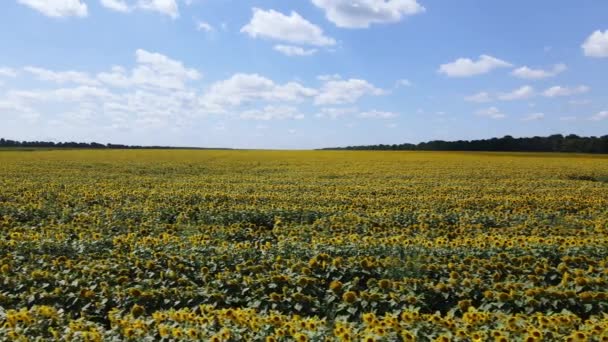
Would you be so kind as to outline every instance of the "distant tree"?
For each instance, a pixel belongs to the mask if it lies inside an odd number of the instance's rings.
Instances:
[[[452,141],[435,140],[426,142],[422,142],[416,145],[407,143],[395,145],[383,145],[351,146],[344,148],[329,148],[333,149],[362,150],[416,150],[439,151],[508,151],[531,152],[568,152],[591,153],[608,153],[608,135],[597,137],[593,136],[589,137],[583,137],[573,134],[565,136],[559,134],[556,134],[545,137],[538,136],[523,138],[514,138],[513,136],[507,135],[501,138],[496,138],[467,141],[462,140]]]

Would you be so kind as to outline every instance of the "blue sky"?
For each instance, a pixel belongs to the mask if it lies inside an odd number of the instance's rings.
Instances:
[[[394,0],[257,0],[5,0],[0,11],[0,137],[22,140],[90,141],[152,145],[197,146],[249,148],[314,148],[332,146],[483,138],[507,135],[524,136],[572,133],[583,135],[608,135],[608,2],[603,0],[576,1]]]

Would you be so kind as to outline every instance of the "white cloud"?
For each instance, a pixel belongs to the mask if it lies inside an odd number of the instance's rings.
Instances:
[[[274,46],[274,50],[275,50],[287,56],[310,56],[316,53],[318,51],[315,49],[305,49],[301,47],[289,45],[283,45],[279,44]]]
[[[568,96],[586,93],[590,90],[589,86],[581,85],[579,86],[570,88],[566,87],[556,86],[549,88],[543,92],[543,95],[547,97],[555,97]]]
[[[96,78],[89,77],[87,73],[72,71],[53,71],[40,68],[26,67],[24,69],[40,78],[60,84],[75,84],[79,86],[50,89],[19,90],[11,89],[0,95],[0,103],[11,103],[15,109],[18,105],[30,117],[35,117],[37,112],[45,112],[44,118],[49,125],[54,124],[73,131],[76,127],[89,127],[93,125],[101,130],[107,129],[127,131],[134,128],[162,128],[170,125],[174,128],[184,127],[192,122],[193,118],[206,115],[205,108],[201,108],[199,91],[187,83],[200,78],[200,73],[196,70],[184,67],[183,63],[163,55],[138,49],[135,54],[138,63],[131,71],[119,66],[114,66],[109,71],[98,74]],[[61,108],[59,113],[53,108]]]
[[[390,1],[382,0],[312,0],[312,3],[325,11],[326,18],[337,26],[344,28],[366,28],[375,23],[388,23],[400,21],[403,17],[422,13],[425,11],[424,7],[418,4],[416,0],[392,0]]]
[[[487,73],[495,69],[500,68],[511,67],[512,64],[494,57],[487,55],[481,55],[477,61],[474,61],[468,58],[460,58],[450,63],[442,64],[438,70],[438,72],[444,74],[449,77],[469,77]]]
[[[319,93],[316,97],[314,103],[317,105],[331,105],[351,103],[355,102],[364,95],[372,95],[376,96],[386,94],[383,90],[376,87],[372,84],[362,79],[337,80],[333,79],[325,82],[321,88]]]
[[[66,102],[75,102],[82,101],[86,99],[110,99],[114,95],[104,88],[85,86],[81,86],[70,88],[61,88],[49,90],[30,90],[28,91],[12,90],[6,94],[6,98],[13,102],[24,105],[29,103]]]
[[[100,83],[98,81],[92,78],[86,73],[74,71],[62,71],[58,72],[37,67],[27,66],[23,70],[34,75],[40,80],[54,82],[60,84],[68,83],[72,83],[86,85],[97,85]]]
[[[288,16],[271,9],[267,11],[257,8],[253,8],[253,15],[249,23],[241,28],[240,32],[248,34],[251,38],[264,38],[298,44],[302,44],[318,46],[329,46],[335,44],[335,40],[329,37],[325,36],[321,28],[311,23],[294,11]]]
[[[98,78],[104,80],[114,86],[136,84],[142,86],[170,89],[183,89],[187,81],[200,79],[201,75],[196,69],[186,68],[182,62],[172,59],[159,53],[155,53],[140,49],[136,50],[137,67],[133,69],[130,78],[125,75],[123,69],[113,69],[112,73],[99,74]]]
[[[113,66],[110,72],[103,72],[98,74],[97,77],[98,80],[110,86],[124,88],[128,87],[132,85],[132,81],[130,76],[126,75],[126,72],[124,68],[119,66]]]
[[[273,81],[257,74],[245,74],[239,73],[226,80],[215,82],[203,96],[201,100],[202,104],[211,110],[219,112],[225,112],[225,106],[238,106],[244,103],[255,101],[297,102],[314,96],[318,93],[315,89],[307,88],[296,82],[291,82],[281,85],[277,84]]]
[[[213,26],[208,23],[204,21],[201,21],[197,22],[197,30],[201,31],[210,32],[214,31],[214,30]]]
[[[544,113],[533,113],[529,115],[522,119],[522,121],[536,121],[544,119],[545,115]]]
[[[498,109],[499,108],[493,107],[489,107],[489,108],[478,110],[475,114],[482,117],[485,117],[493,119],[502,119],[506,117],[507,116]]]
[[[374,110],[369,110],[371,111],[362,112],[357,115],[361,118],[378,119],[389,119],[394,118],[398,116],[398,114],[393,112]]]
[[[156,71],[161,74],[169,74],[192,79],[197,79],[201,76],[195,69],[188,69],[183,66],[182,62],[174,60],[166,56],[159,53],[155,53],[140,49],[136,50],[136,51],[136,58],[137,62],[143,65],[147,65]]]
[[[36,122],[40,116],[39,112],[32,108],[17,101],[0,100],[0,114],[7,114],[8,118],[12,118],[16,115],[30,123]]]
[[[79,0],[16,0],[20,3],[40,12],[47,16],[56,18],[73,16],[80,17],[86,17],[88,13],[87,5]]]
[[[498,97],[500,100],[507,101],[525,99],[532,97],[535,93],[534,88],[528,85],[525,85],[511,92],[507,93],[500,94]]]
[[[398,87],[408,87],[412,86],[412,84],[409,80],[405,79],[400,79],[396,81],[395,86]]]
[[[17,72],[11,68],[4,67],[0,67],[0,77],[7,77],[14,78],[17,76]]]
[[[519,78],[534,80],[538,80],[546,78],[553,77],[567,70],[567,65],[559,63],[553,66],[554,67],[550,70],[536,69],[532,69],[526,66],[518,68],[512,72],[512,75]]]
[[[129,5],[123,0],[101,0],[101,5],[109,9],[116,11],[125,13],[130,11],[131,9]]]
[[[328,118],[335,119],[352,114],[353,114],[357,112],[357,108],[351,107],[344,108],[340,107],[327,107],[325,108],[321,108],[319,114],[318,112],[315,116],[319,118]]]
[[[465,101],[470,102],[483,103],[492,101],[492,99],[489,93],[487,92],[479,92],[479,93],[469,96],[465,97]]]
[[[124,0],[100,0],[102,6],[112,10],[124,13],[128,13],[134,10],[142,10],[154,12],[157,12],[175,19],[179,17],[179,8],[177,0],[131,0],[131,2]]]
[[[608,58],[608,30],[604,31],[597,30],[591,34],[581,46],[585,55],[590,57],[603,58]]]
[[[176,0],[138,0],[137,7],[146,10],[158,12],[162,14],[167,15],[174,19],[179,18],[179,9]]]
[[[94,87],[86,86],[80,86],[73,88],[62,88],[54,90],[48,93],[50,97],[46,100],[54,101],[68,102],[72,101],[76,102],[81,101],[85,99],[108,99],[112,97],[112,95],[107,89],[103,88]]]
[[[590,120],[595,121],[599,121],[608,119],[608,111],[602,111],[596,114],[597,115],[592,116]]]
[[[297,108],[290,106],[274,106],[270,105],[260,109],[255,109],[242,112],[240,116],[242,119],[261,120],[267,121],[271,120],[298,119],[303,119],[304,115],[299,112]]]

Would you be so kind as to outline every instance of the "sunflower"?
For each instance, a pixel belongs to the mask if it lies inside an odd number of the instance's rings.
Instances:
[[[308,341],[308,337],[305,335],[301,333],[297,333],[293,336],[295,341],[300,342],[306,342]]]
[[[330,290],[336,293],[340,291],[343,285],[339,280],[333,280],[329,285]]]
[[[345,302],[350,303],[354,303],[357,299],[357,293],[353,291],[348,291],[344,293],[342,297]]]
[[[144,307],[137,304],[135,304],[132,308],[130,312],[133,317],[138,317],[142,315],[145,311]]]
[[[382,289],[387,289],[391,287],[392,283],[390,280],[386,279],[383,279],[378,282],[378,286]]]
[[[401,335],[402,340],[406,342],[411,342],[416,341],[416,336],[411,332],[407,330],[403,330],[400,335]]]

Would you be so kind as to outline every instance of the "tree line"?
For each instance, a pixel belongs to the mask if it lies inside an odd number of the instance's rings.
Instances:
[[[382,144],[376,145],[354,146],[331,148],[326,148],[322,150],[409,150],[414,151],[418,150],[425,151],[497,151],[520,152],[564,152],[587,153],[608,153],[608,135],[597,137],[593,136],[589,137],[583,137],[573,134],[565,136],[561,134],[556,134],[545,137],[536,136],[530,137],[515,138],[509,135],[500,138],[496,138],[476,140],[466,140],[450,141],[436,140],[414,144],[408,143],[388,145]]]
[[[94,149],[203,149],[205,148],[183,147],[157,146],[143,146],[135,145],[113,144],[109,143],[105,144],[94,142],[87,143],[85,142],[64,142],[42,141],[19,141],[0,138],[0,148],[71,148]]]

